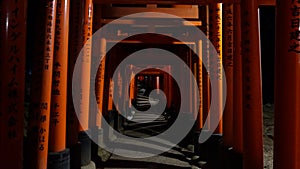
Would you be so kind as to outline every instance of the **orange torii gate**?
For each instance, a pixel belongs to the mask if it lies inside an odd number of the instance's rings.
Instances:
[[[240,0],[210,0],[196,1],[172,0],[173,4],[196,4],[201,5],[211,3],[224,3],[224,15],[229,16],[229,10],[233,12],[233,20],[223,20],[224,26],[231,22],[233,26],[224,28],[224,60],[225,70],[230,72],[227,78],[229,85],[227,89],[229,99],[224,116],[224,124],[219,126],[218,134],[223,126],[223,134],[226,146],[232,147],[235,152],[243,155],[243,168],[263,168],[261,87],[258,18],[257,8],[261,5],[275,5],[275,0],[260,0],[254,1]],[[275,153],[274,164],[275,168],[287,168],[296,169],[300,167],[300,144],[299,85],[300,81],[299,34],[299,0],[279,1],[277,11],[277,37],[276,70],[275,135]],[[1,154],[1,164],[6,168],[22,168],[23,132],[23,114],[16,113],[13,117],[8,114],[12,111],[20,112],[24,111],[22,107],[24,100],[24,79],[25,71],[23,70],[25,63],[25,18],[16,15],[25,12],[25,2],[1,1],[1,14],[8,22],[8,27],[3,27],[1,19],[1,42],[0,51],[7,57],[1,57],[1,72],[4,76],[0,82],[1,93],[0,106],[1,104],[0,119],[9,123],[1,123],[0,144],[4,150],[11,146],[9,155]],[[69,117],[65,118],[66,112],[59,113],[61,123],[56,123],[56,107],[52,108],[50,115],[50,105],[60,98],[53,96],[53,89],[56,85],[55,80],[60,80],[59,87],[65,88],[60,90],[64,94],[71,83],[65,84],[68,77],[64,76],[52,76],[53,72],[58,71],[59,67],[53,67],[52,58],[56,62],[59,55],[66,55],[67,49],[55,54],[54,41],[59,36],[55,36],[56,12],[60,10],[62,6],[56,6],[59,2],[64,3],[69,1],[52,0],[43,6],[44,20],[49,23],[44,23],[43,44],[34,43],[42,50],[35,59],[42,59],[41,71],[36,81],[41,91],[33,91],[41,94],[34,99],[35,107],[32,113],[33,122],[29,126],[38,131],[32,139],[38,142],[35,148],[29,149],[36,155],[32,162],[33,168],[46,168],[49,154],[48,149],[53,152],[59,152],[78,144],[78,126],[71,124]],[[87,0],[85,7],[86,25],[76,25],[81,29],[85,29],[84,41],[91,36],[93,3]],[[83,112],[86,122],[81,127],[80,131],[87,131],[88,127],[89,112],[86,108],[89,103],[87,93]],[[66,62],[75,61],[76,53],[70,54],[69,60],[59,61],[62,70],[66,71]],[[103,1],[95,0],[95,4],[119,3],[121,1],[113,0]],[[151,0],[146,3],[170,3],[166,1]],[[64,32],[63,41],[61,38],[61,45],[65,45],[68,38]],[[68,128],[71,132],[65,134],[65,124],[66,119],[68,123]],[[60,103],[60,109],[66,109],[61,105],[67,100],[63,97]],[[60,17],[68,16],[68,12],[64,11]],[[77,53],[81,46],[75,43]],[[15,52],[14,58],[9,58],[11,52]],[[121,3],[132,3],[132,1],[125,0]],[[8,166],[12,161],[16,161],[13,166]],[[234,42],[227,42],[228,38],[232,38]],[[227,33],[230,29],[234,29],[232,34]],[[147,2],[137,0],[138,4]],[[66,24],[62,30],[67,32]],[[288,131],[281,127],[287,125]],[[227,66],[232,61],[233,67]],[[231,49],[230,43],[234,44],[232,51]],[[231,61],[229,55],[234,55]],[[58,130],[57,124],[62,125]],[[16,22],[23,23],[16,26]],[[104,95],[101,91],[97,95]],[[17,68],[22,69],[16,73]],[[88,83],[83,87],[88,88]],[[76,38],[73,34],[70,38]],[[91,160],[87,159],[86,164]],[[13,10],[18,7],[18,11]],[[14,28],[19,32],[14,32]],[[20,47],[19,53],[16,51]],[[87,155],[91,151],[87,150]],[[50,125],[52,129],[48,130]],[[67,138],[67,147],[65,144]],[[18,98],[14,98],[17,94]]]

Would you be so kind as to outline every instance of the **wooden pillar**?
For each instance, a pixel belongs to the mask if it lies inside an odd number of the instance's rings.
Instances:
[[[210,108],[211,98],[211,88],[209,74],[209,60],[210,62],[209,53],[209,42],[207,41],[206,40],[204,46],[205,51],[202,58],[203,62],[205,62],[207,66],[208,67],[204,67],[203,63],[202,66],[203,70],[203,123],[205,123],[205,120],[208,124],[208,128],[210,125],[210,117],[208,113]],[[210,38],[210,33],[209,35],[210,30],[209,11],[209,7],[207,4],[206,8],[206,12],[205,14],[206,18],[202,18],[206,20],[206,26],[204,29],[207,38]]]
[[[78,139],[78,134],[79,122],[75,110],[73,103],[72,88],[72,82],[74,67],[78,56],[83,46],[83,29],[84,7],[84,0],[79,0],[77,1],[70,1],[70,18],[69,35],[68,70],[68,77],[67,100],[67,137],[66,139],[67,147],[70,148],[70,168],[75,169],[80,169],[81,164],[80,155],[80,147]]]
[[[78,153],[79,152],[73,152],[77,150],[72,151],[74,147],[78,142],[78,127],[79,123],[76,114],[73,103],[72,92],[72,80],[75,63],[79,54],[79,53],[83,46],[83,35],[82,37],[83,31],[83,23],[84,1],[71,1],[70,4],[70,16],[69,39],[69,49],[68,60],[69,58],[68,65],[68,86],[67,91],[68,95],[67,96],[67,146],[72,149],[71,150],[71,168],[77,166],[74,164],[78,161],[74,161],[75,157],[72,157]]]
[[[28,168],[47,168],[49,135],[50,110],[51,104],[51,88],[52,82],[53,62],[54,46],[55,30],[56,10],[56,6],[57,0],[42,2],[34,2],[40,15],[36,17],[34,15],[35,22],[39,24],[33,25],[35,31],[34,34],[34,51],[32,51],[34,63],[33,72],[33,78],[31,89],[31,105],[29,117],[28,139],[27,152],[30,156],[23,162],[28,163]]]
[[[241,3],[242,35],[242,53],[243,61],[242,59],[243,69],[243,130],[244,136],[243,153],[243,169],[252,169],[254,168],[259,169],[263,169],[263,159],[262,126],[262,104],[261,81],[261,73],[259,37],[258,18],[258,5],[257,0],[247,1],[249,0],[242,0]]]
[[[38,138],[38,150],[37,155],[38,153],[37,162],[37,168],[42,169],[46,169],[47,167],[48,146],[49,140],[49,125],[50,119],[51,97],[51,87],[52,81],[53,63],[54,47],[55,29],[56,23],[55,25],[56,17],[56,7],[57,1],[55,0],[46,2],[48,3],[44,6],[46,10],[46,22],[44,50],[43,60],[42,75],[42,89],[40,103],[39,127],[39,131]]]
[[[68,169],[70,168],[70,153],[69,149],[66,149],[66,131],[67,97],[67,83],[68,61],[68,51],[69,29],[69,14],[70,0],[57,0],[56,19],[54,50],[53,73],[51,104],[50,121],[49,145],[48,164],[48,169],[54,169],[58,166]]]
[[[104,89],[105,70],[105,64],[106,56],[105,58],[106,50],[106,39],[102,38],[100,44],[100,56],[102,59],[100,63],[100,65],[97,74],[97,79],[96,91],[96,95],[98,107],[99,113],[98,111],[96,124],[100,129],[101,127],[102,113],[103,109],[103,105]]]
[[[214,81],[218,83],[218,92],[217,90],[219,100],[218,101],[219,105],[212,105],[214,106],[218,106],[217,110],[219,115],[221,115],[223,110],[222,109],[222,80],[222,73],[223,73],[221,68],[222,66],[222,4],[219,3],[209,4],[209,19],[210,17],[209,24],[209,38],[217,52],[219,56],[218,57],[214,56],[213,57],[213,53],[209,54],[211,55],[209,62],[210,62],[209,69],[209,76],[212,82],[213,81]],[[217,134],[222,134],[223,130],[223,120],[221,120],[217,128],[214,132]],[[213,117],[211,120],[214,119]]]
[[[233,146],[234,150],[238,153],[242,153],[243,151],[243,85],[242,78],[243,80],[242,69],[242,65],[241,44],[241,17],[240,4],[234,4],[234,17],[233,15],[234,23],[234,29],[233,27],[234,33],[234,54],[233,61],[234,65],[233,80],[233,90],[234,88],[233,97]]]
[[[198,76],[197,74],[198,80],[199,94],[199,111],[197,120],[198,124],[197,125],[197,129],[199,130],[203,128],[203,71],[202,67],[203,65],[202,61],[203,53],[203,42],[201,39],[198,43],[197,49],[198,49],[198,67]]]
[[[233,4],[223,4],[223,11],[222,9],[223,15],[223,61],[224,69],[226,76],[227,95],[225,107],[223,117],[224,120],[223,125],[223,133],[224,145],[228,147],[234,146],[233,145],[233,79],[234,81],[233,72],[233,64],[234,66],[233,57],[233,42],[234,44],[233,37]]]
[[[57,0],[57,16],[56,21],[55,44],[54,56],[53,71],[52,91],[51,104],[50,128],[49,147],[49,152],[59,152],[65,150],[66,146],[66,116],[67,94],[67,80],[68,52],[68,48],[69,16],[69,0]]]
[[[91,160],[91,141],[89,137],[88,133],[92,132],[89,127],[90,111],[90,97],[91,70],[92,50],[92,37],[93,13],[93,0],[84,0],[83,36],[84,49],[82,49],[83,55],[82,59],[80,63],[81,64],[80,87],[81,96],[80,99],[79,113],[77,113],[80,122],[79,127],[79,132],[78,139],[80,143],[81,147],[81,166],[94,166],[94,164]]]
[[[1,76],[0,87],[0,130],[0,146],[1,152],[0,154],[1,168],[12,169],[23,169],[23,146],[24,124],[24,115],[25,67],[26,29],[27,1],[16,1],[4,0],[0,2],[0,51],[1,55],[0,60],[0,72]]]
[[[131,109],[132,103],[132,99],[134,99],[134,95],[135,91],[134,92],[135,88],[135,76],[132,70],[134,68],[132,67],[134,66],[130,65],[130,81],[129,85],[130,83],[129,100],[129,106]]]
[[[89,127],[88,123],[89,119],[89,101],[90,95],[89,97],[90,89],[90,81],[91,61],[92,39],[91,41],[92,33],[92,27],[93,5],[92,0],[85,0],[84,18],[83,23],[84,23],[83,30],[83,42],[85,46],[84,45],[83,54],[83,60],[81,63],[82,74],[81,77],[81,93],[82,91],[81,100],[80,111],[79,116],[80,122],[79,131],[87,131]]]
[[[284,168],[295,169],[300,168],[300,54],[300,39],[299,35],[300,29],[300,1],[290,0],[292,1],[277,1],[276,36],[276,45],[275,68],[275,120],[274,153],[274,169]]]
[[[167,68],[167,72],[165,77],[167,77],[166,80],[168,85],[167,86],[167,92],[168,90],[167,96],[168,104],[167,104],[169,108],[174,108],[172,104],[173,103],[172,96],[173,89],[174,87],[172,85],[172,79],[171,72],[172,74],[171,69],[171,65],[168,65]]]
[[[108,110],[113,110],[113,102],[114,88],[114,80],[113,82],[112,78],[110,78],[109,83],[109,89],[108,104]]]
[[[46,13],[45,13],[42,2],[37,2],[30,0],[28,2],[28,20],[27,24],[33,29],[28,29],[27,33],[28,42],[30,39],[32,43],[28,43],[27,46],[28,52],[27,50],[28,55],[27,55],[32,62],[30,70],[31,72],[30,95],[30,103],[28,115],[28,124],[26,132],[27,136],[27,140],[25,143],[24,152],[29,155],[24,157],[24,164],[25,168],[36,168],[37,155],[36,151],[38,146],[37,141],[39,130],[38,123],[39,125],[40,105],[40,100],[42,85],[41,81],[42,77],[43,57],[44,48],[45,28],[46,27],[45,20]],[[32,9],[38,9],[35,11]],[[43,130],[40,131],[43,132]]]
[[[187,59],[188,65],[192,74],[190,74],[189,79],[189,97],[187,97],[189,100],[189,109],[188,109],[190,113],[193,113],[193,108],[194,97],[193,97],[195,93],[193,85],[193,80],[194,76],[192,76],[196,73],[194,73],[193,58],[193,52],[191,48],[188,48]],[[188,46],[191,47],[191,45]],[[191,114],[193,115],[195,114]]]

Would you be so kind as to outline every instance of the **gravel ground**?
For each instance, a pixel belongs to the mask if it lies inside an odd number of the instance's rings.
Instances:
[[[174,150],[169,151],[167,156],[163,155],[146,159],[142,159],[131,161],[133,159],[127,159],[119,156],[113,155],[110,157],[111,154],[100,150],[99,153],[100,156],[106,156],[105,162],[107,160],[110,158],[109,163],[105,166],[115,166],[112,168],[122,168],[121,165],[128,165],[129,168],[139,164],[142,166],[147,166],[146,168],[177,168],[175,167],[182,168],[200,168],[190,164],[186,158],[181,152]],[[270,104],[263,105],[263,115],[264,123],[263,121],[264,126],[263,130],[264,150],[264,169],[273,169],[273,148],[274,126],[274,105]],[[104,167],[105,169],[109,169],[111,167]],[[118,165],[119,161],[123,163]],[[172,157],[178,157],[174,159]],[[139,168],[145,168],[141,167]],[[125,141],[120,141],[123,142]]]
[[[273,167],[273,147],[274,129],[274,105],[270,104],[266,104],[265,106],[264,104],[264,115],[263,113],[264,121],[264,127],[263,131],[264,137],[264,168],[268,169],[272,169]]]

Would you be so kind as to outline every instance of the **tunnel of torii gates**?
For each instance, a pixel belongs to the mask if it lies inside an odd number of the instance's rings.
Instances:
[[[0,43],[0,68],[1,76],[0,85],[1,91],[0,108],[0,168],[7,169],[36,168],[40,169],[51,168],[80,168],[90,165],[97,155],[97,148],[85,134],[87,130],[102,130],[100,114],[95,117],[89,116],[89,93],[82,91],[81,114],[85,120],[79,125],[72,101],[72,74],[77,56],[84,43],[91,37],[93,33],[104,25],[123,16],[140,12],[161,12],[171,14],[186,19],[189,23],[176,23],[184,27],[195,26],[202,30],[212,42],[219,55],[219,61],[226,71],[227,95],[223,117],[214,133],[223,138],[222,145],[214,145],[224,150],[220,163],[226,168],[263,169],[262,105],[259,24],[259,6],[264,5],[276,6],[276,45],[275,68],[275,125],[274,148],[274,169],[300,169],[300,20],[300,0],[294,0],[213,0],[106,0],[79,0],[75,1],[65,0],[26,1],[10,0],[2,0],[0,7]],[[203,59],[207,56],[207,45],[200,41],[180,42],[165,35],[147,34],[130,37],[129,29],[132,24],[130,20],[118,24],[124,24],[124,30],[111,30],[111,38],[99,39],[101,46],[96,46],[102,55],[106,55],[99,66],[96,84],[89,84],[89,70],[92,63],[82,65],[85,72],[84,79],[88,83],[82,83],[81,88],[89,89],[91,85],[95,85],[99,112],[108,117],[116,108],[112,100],[112,93],[118,93],[125,103],[119,110],[125,110],[131,107],[132,101],[136,96],[136,81],[147,76],[154,77],[146,83],[164,91],[167,98],[167,109],[179,104],[175,81],[166,72],[176,71],[175,67],[165,64],[162,71],[148,69],[136,75],[132,73],[144,65],[136,64],[127,65],[126,70],[117,72],[120,76],[118,82],[112,81],[112,76],[118,64],[128,55],[145,48],[160,48],[173,52],[185,62],[193,73],[199,87],[199,100],[200,104],[198,114],[194,114],[196,122],[193,132],[198,134],[207,119],[211,96],[210,78],[200,59],[187,46],[197,49]],[[190,103],[186,111],[191,112],[197,108],[192,104],[195,100],[195,86],[191,86],[188,93],[183,93]],[[106,54],[105,48],[120,36],[125,38]],[[135,77],[130,83],[123,81],[126,74]],[[143,26],[155,33],[156,26],[147,26],[145,22]],[[26,66],[30,67],[30,81],[25,80],[28,73]],[[93,54],[88,49],[84,54],[87,59]],[[112,85],[118,85],[118,91],[112,91]],[[181,78],[190,83],[182,71]],[[196,152],[202,156],[210,151]],[[237,163],[239,157],[242,162],[237,166],[231,163]],[[130,88],[128,94],[124,93],[125,88]],[[160,56],[151,56],[155,59],[160,59]],[[156,17],[148,15],[144,18]],[[170,28],[177,25],[169,25]],[[194,36],[187,34],[182,36]],[[210,61],[206,59],[208,66]]]

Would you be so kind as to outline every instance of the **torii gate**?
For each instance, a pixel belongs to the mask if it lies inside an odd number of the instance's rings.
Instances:
[[[299,36],[300,14],[300,0],[282,1],[268,0],[205,0],[201,1],[191,0],[181,0],[163,1],[155,0],[145,1],[139,0],[133,1],[125,0],[121,3],[136,4],[174,4],[207,5],[211,8],[218,3],[223,3],[226,16],[230,16],[229,11],[232,11],[233,20],[223,18],[223,24],[232,22],[233,26],[224,27],[223,35],[223,56],[227,57],[228,53],[233,53],[233,58],[224,60],[225,69],[228,73],[228,77],[233,79],[228,87],[229,98],[227,103],[223,121],[223,135],[226,146],[233,146],[234,150],[243,155],[243,169],[263,168],[262,130],[261,83],[258,19],[258,5],[277,5],[276,45],[275,70],[275,135],[274,168],[285,168],[296,169],[300,168],[300,55]],[[35,89],[44,88],[40,91],[36,91],[39,95],[31,99],[37,103],[33,109],[34,114],[31,125],[39,128],[32,128],[38,135],[32,139],[39,143],[30,150],[34,157],[32,161],[34,168],[47,168],[48,141],[50,141],[49,150],[58,153],[65,153],[66,149],[65,139],[68,139],[69,149],[77,143],[78,127],[74,119],[67,118],[65,108],[67,104],[65,96],[67,84],[65,85],[67,77],[61,74],[67,72],[66,62],[72,60],[57,60],[60,55],[66,55],[67,50],[63,45],[67,46],[68,20],[62,17],[68,18],[68,9],[70,5],[68,0],[50,0],[45,8],[38,9],[48,18],[42,18],[44,29],[38,30],[44,37],[43,43],[37,42],[37,59],[42,58],[42,67],[36,66],[37,71],[43,70],[36,81],[42,80]],[[3,0],[0,6],[0,29],[1,33],[0,50],[4,56],[0,58],[0,71],[3,76],[0,85],[1,90],[0,101],[0,137],[1,152],[0,161],[2,167],[16,169],[23,168],[24,95],[25,85],[26,13],[27,1]],[[98,5],[120,3],[118,0],[98,1],[85,0],[71,7],[87,12],[82,17],[86,19],[86,24],[84,28],[80,28],[80,22],[77,28],[86,30],[85,38],[89,38],[92,25],[92,6]],[[69,120],[68,131],[74,131],[66,136],[65,131],[55,130],[56,124],[66,129],[65,120]],[[54,104],[50,115],[50,101],[60,100],[61,104],[57,108]],[[61,26],[61,31],[66,33],[59,38],[55,30]],[[231,37],[233,41],[233,47],[227,45],[231,42],[226,40]],[[87,129],[88,122],[79,130],[83,131]],[[86,10],[82,9],[80,3],[85,4]],[[48,129],[50,125],[55,128],[52,132]],[[229,67],[231,59],[233,63],[233,68]],[[58,87],[60,96],[53,86]],[[226,31],[233,29],[232,35]],[[78,41],[83,41],[83,37],[78,37]],[[55,13],[61,11],[60,16]],[[59,79],[61,83],[54,83]],[[56,21],[59,18],[61,25]],[[71,62],[68,67],[73,67]],[[62,76],[57,76],[59,71]],[[88,109],[83,111],[88,114]],[[104,94],[101,90],[98,94]],[[52,133],[48,139],[49,132]],[[73,35],[71,39],[77,37]],[[60,64],[55,65],[56,61]],[[60,119],[56,118],[58,114]]]

